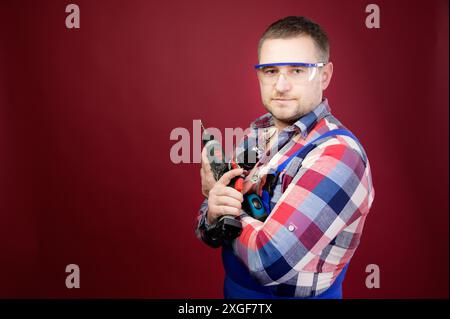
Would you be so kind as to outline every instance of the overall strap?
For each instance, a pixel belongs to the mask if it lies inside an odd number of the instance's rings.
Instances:
[[[276,172],[278,174],[284,170],[287,166],[295,157],[299,157],[304,158],[311,150],[317,146],[317,142],[320,140],[330,136],[340,135],[344,135],[350,137],[356,141],[360,145],[359,140],[349,131],[345,129],[334,129],[323,134],[314,140],[309,142],[302,147],[297,151],[290,156],[280,165],[278,167]]]
[[[364,150],[361,145],[358,139],[349,131],[345,129],[334,129],[323,134],[303,146],[298,150],[291,155],[282,163],[278,166],[274,174],[267,176],[272,176],[271,181],[267,183],[264,189],[263,189],[261,197],[263,206],[266,212],[271,212],[270,202],[274,190],[275,184],[281,173],[288,165],[296,157],[304,159],[308,153],[314,149],[318,144],[319,141],[330,136],[341,135],[347,136],[353,139],[360,147],[361,151],[361,155],[363,159],[364,165],[366,165],[367,159]]]

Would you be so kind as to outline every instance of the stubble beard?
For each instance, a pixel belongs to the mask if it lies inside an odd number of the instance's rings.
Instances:
[[[304,113],[297,98],[295,100],[295,105],[281,106],[275,101],[270,98],[269,103],[265,103],[264,105],[267,111],[279,122],[285,125],[290,125],[294,123],[301,117],[305,114]],[[283,108],[288,108],[288,110],[283,110]],[[285,98],[284,96],[279,98]]]

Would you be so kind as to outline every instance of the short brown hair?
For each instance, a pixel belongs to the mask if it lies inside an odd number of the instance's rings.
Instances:
[[[258,57],[260,57],[260,53],[263,42],[267,39],[283,39],[306,35],[311,37],[315,43],[317,48],[320,53],[321,62],[328,62],[329,56],[329,43],[328,36],[320,26],[307,18],[302,16],[289,16],[275,22],[269,26],[263,34],[259,42],[258,49]]]

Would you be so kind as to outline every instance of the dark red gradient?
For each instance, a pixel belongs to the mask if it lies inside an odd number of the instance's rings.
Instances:
[[[347,298],[448,298],[449,247],[448,208],[448,1],[374,1],[381,8],[381,29],[366,29],[365,22],[367,1],[296,0],[244,1],[169,0],[165,1],[73,0],[81,8],[81,29],[68,31],[65,26],[65,7],[70,1],[34,1],[2,0],[0,7],[0,297],[84,298],[214,298],[222,296],[222,270],[219,251],[210,249],[197,240],[194,235],[196,213],[201,201],[199,164],[173,164],[169,155],[174,142],[168,138],[175,127],[186,127],[192,134],[192,120],[201,119],[209,126],[246,128],[252,120],[263,113],[257,80],[252,67],[257,61],[257,42],[264,29],[275,20],[288,15],[306,15],[322,25],[329,34],[335,71],[331,84],[326,93],[334,114],[361,139],[370,157],[376,193],[374,205],[366,224],[361,244],[350,266],[344,286]],[[65,285],[65,266],[72,263],[79,264],[81,271],[81,288],[69,290]],[[378,264],[381,271],[381,288],[368,290],[365,285],[367,264]]]

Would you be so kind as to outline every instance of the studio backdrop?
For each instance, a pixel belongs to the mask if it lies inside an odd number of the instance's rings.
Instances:
[[[225,133],[226,128],[247,128],[255,118],[265,113],[254,68],[257,58],[257,44],[264,30],[274,21],[289,15],[305,16],[320,24],[329,35],[334,73],[330,86],[325,92],[333,112],[362,142],[370,159],[376,196],[366,222],[360,245],[353,258],[344,283],[344,298],[448,298],[448,1],[329,1],[325,0],[227,1],[180,0],[152,1],[99,0],[45,1],[1,0],[0,8],[0,298],[7,298],[218,298],[222,297],[223,273],[219,250],[209,248],[195,237],[196,218],[201,201],[198,120]],[[68,289],[66,281],[75,265],[79,271],[80,287]],[[376,267],[379,271],[379,287],[368,286],[366,281]],[[187,154],[173,149],[182,138],[189,143]]]

